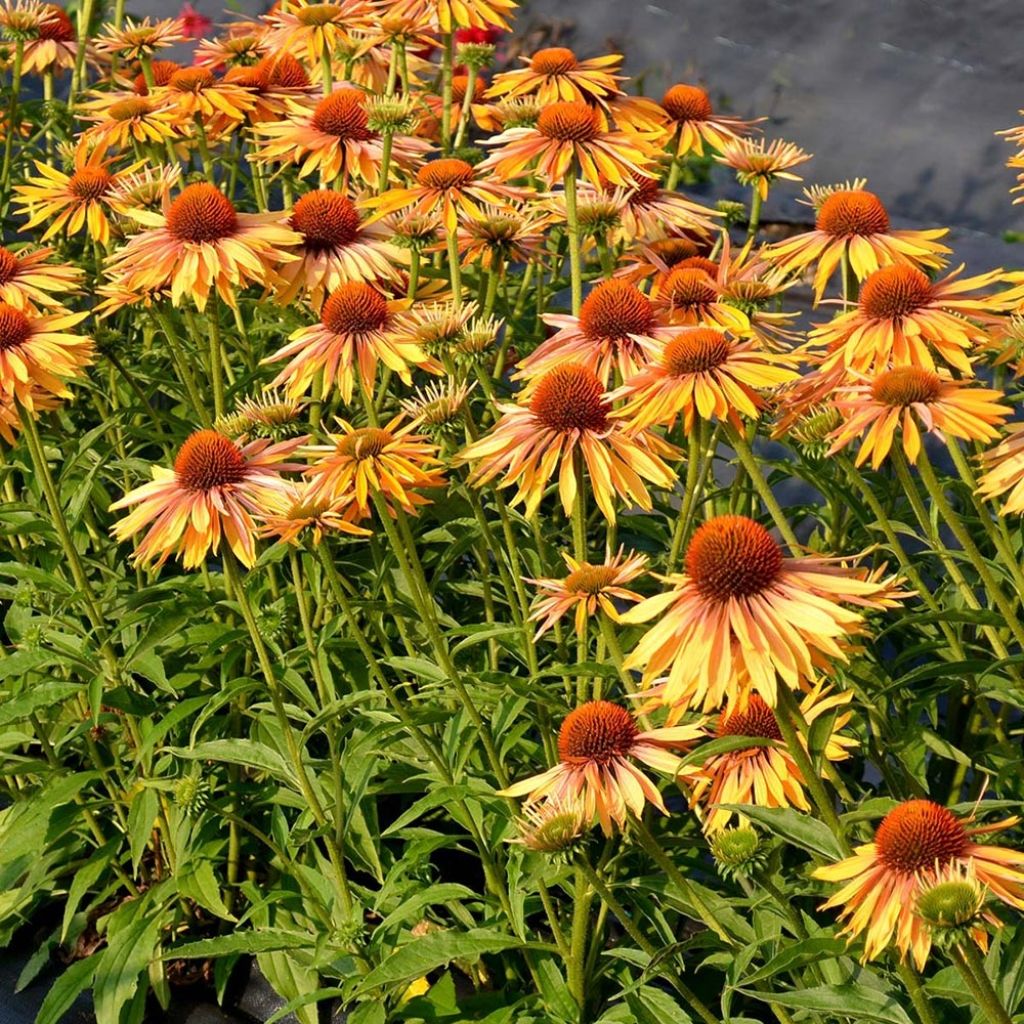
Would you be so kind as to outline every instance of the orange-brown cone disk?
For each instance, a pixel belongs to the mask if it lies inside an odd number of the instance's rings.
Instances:
[[[662,99],[662,106],[674,121],[702,121],[707,119],[713,114],[713,108],[707,93],[699,87],[688,84],[676,84],[668,89]]]
[[[341,335],[357,334],[381,329],[388,321],[388,309],[386,300],[376,289],[362,282],[347,282],[331,293],[324,305],[321,314],[322,324],[334,333]]]
[[[600,120],[598,112],[583,101],[556,102],[543,109],[537,121],[537,130],[543,135],[551,139],[566,142],[586,142],[595,138],[600,132]]]
[[[6,351],[19,346],[27,340],[31,333],[31,325],[26,315],[20,310],[5,303],[0,302],[0,351]]]
[[[776,581],[783,567],[784,557],[781,548],[768,531],[757,522],[744,516],[724,515],[710,520],[698,528],[689,544],[685,559],[686,571],[704,597],[718,602],[752,596],[765,590]]]
[[[358,237],[360,229],[360,218],[355,206],[348,198],[333,190],[317,190],[304,195],[296,201],[290,220],[291,227],[304,236],[306,247],[314,249],[328,249],[350,245]]]
[[[673,338],[667,343],[662,355],[662,363],[671,375],[681,377],[710,370],[724,363],[729,355],[729,344],[722,332],[707,328],[698,327],[684,332]]]
[[[828,196],[819,209],[816,222],[817,229],[835,237],[844,237],[850,235],[867,235],[887,233],[891,224],[886,209],[876,195],[864,190],[841,190]]]
[[[230,200],[215,186],[209,183],[198,183],[187,186],[170,206],[166,220],[168,231],[179,240],[196,243],[213,242],[231,235],[236,231],[238,223],[236,210]]]
[[[750,694],[745,712],[732,712],[727,708],[722,711],[719,717],[716,729],[716,738],[727,736],[738,736],[761,737],[768,739],[779,740],[783,738],[774,713],[767,703],[757,694]]]
[[[317,104],[311,119],[312,126],[325,134],[337,136],[341,140],[366,141],[374,136],[368,127],[368,119],[362,93],[355,89],[342,88],[325,97]]]
[[[570,364],[552,370],[542,376],[535,389],[530,404],[531,411],[543,425],[554,431],[567,432],[574,430],[600,432],[606,430],[608,405],[603,396],[604,389],[600,381],[593,372],[577,364]]]
[[[930,301],[932,291],[931,283],[926,274],[916,268],[904,265],[894,265],[881,268],[869,275],[862,284],[859,301],[861,311],[866,316],[877,319],[895,319],[912,314]]]
[[[189,490],[206,491],[216,487],[239,482],[245,478],[247,466],[239,446],[227,437],[214,430],[205,429],[193,433],[182,445],[175,459],[174,469],[180,483]]]
[[[621,281],[612,280],[600,283],[587,297],[580,310],[580,326],[584,334],[592,340],[621,339],[631,335],[647,335],[654,325],[655,315],[650,300],[634,286]]]
[[[951,811],[929,800],[917,799],[905,802],[888,813],[876,830],[875,841],[880,859],[892,870],[908,873],[944,866],[954,859],[965,855],[970,845],[970,839],[964,826]]]
[[[638,731],[633,715],[619,705],[607,701],[599,700],[586,703],[570,712],[563,722],[558,736],[558,750],[561,761],[567,764],[580,766],[592,763],[605,764],[614,759],[628,754],[633,747]]]
[[[905,366],[891,369],[878,376],[872,384],[871,393],[875,400],[889,406],[906,406],[916,403],[927,403],[935,400],[941,392],[941,380],[935,372],[919,367]]]
[[[441,190],[452,188],[461,188],[473,182],[475,178],[475,170],[468,162],[454,158],[445,158],[432,161],[423,165],[417,173],[417,183],[423,187]]]

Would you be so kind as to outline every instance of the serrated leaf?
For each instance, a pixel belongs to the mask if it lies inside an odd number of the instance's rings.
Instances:
[[[747,988],[739,989],[747,995],[764,1002],[775,1003],[787,1007],[831,1014],[856,1022],[875,1021],[881,1024],[914,1024],[895,997],[878,990],[853,983],[835,986],[822,986],[793,991],[781,991],[774,989],[765,992]]]

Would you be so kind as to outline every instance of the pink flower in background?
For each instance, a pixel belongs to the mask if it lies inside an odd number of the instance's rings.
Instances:
[[[179,12],[179,17],[183,24],[183,31],[186,36],[194,39],[204,37],[212,25],[212,21],[186,1]]]

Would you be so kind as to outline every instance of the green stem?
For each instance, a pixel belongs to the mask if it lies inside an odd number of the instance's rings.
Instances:
[[[19,39],[15,44],[11,81],[11,95],[7,113],[7,129],[5,134],[3,163],[0,178],[3,199],[0,214],[6,214],[10,193],[10,179],[14,141],[18,134],[19,120],[19,108],[24,52],[24,41]]]
[[[587,942],[590,926],[591,897],[588,889],[586,872],[577,867],[573,905],[573,913],[570,940],[569,956],[567,964],[568,987],[579,1008],[581,1021],[586,1015],[587,989],[585,967]]]
[[[908,963],[898,962],[898,971],[922,1024],[939,1024],[937,1017],[928,996],[914,967]]]
[[[984,961],[978,948],[973,942],[969,941],[955,947],[952,951],[953,959],[965,980],[975,993],[981,1006],[983,1012],[991,1024],[1012,1024],[1011,1016],[1004,1007],[985,969]]]
[[[471,106],[474,96],[477,75],[475,67],[469,67],[467,85],[462,104],[454,145],[456,151],[462,146],[470,119]]]
[[[762,208],[762,196],[756,184],[752,187],[752,199],[748,223],[747,241],[750,242],[754,240],[758,232]]]
[[[452,86],[453,66],[454,36],[452,32],[443,34],[442,43],[442,117],[441,134],[442,152],[447,155],[451,152],[451,131],[453,88]]]
[[[86,49],[89,39],[94,7],[94,0],[83,0],[82,4],[78,11],[77,38],[77,47],[75,59],[67,101],[68,111],[73,111],[76,94],[82,88],[85,66]]]
[[[576,181],[577,167],[575,158],[570,163],[564,179],[571,281],[572,314],[578,317],[582,301],[582,277],[580,239],[577,205],[577,186]]]
[[[461,278],[461,269],[459,253],[457,232],[445,229],[447,246],[447,252],[449,264],[449,271],[453,295],[453,303],[456,310],[461,309],[463,300]]]
[[[790,524],[762,472],[755,456],[743,432],[730,426],[726,430],[729,441],[736,452],[741,464],[751,480],[780,533],[789,547],[792,555],[799,554],[801,547]]]
[[[152,312],[163,332],[179,379],[184,386],[191,402],[193,412],[199,422],[205,427],[211,426],[211,421],[207,407],[194,378],[187,357],[182,348],[178,334],[173,322],[171,313],[154,306]]]

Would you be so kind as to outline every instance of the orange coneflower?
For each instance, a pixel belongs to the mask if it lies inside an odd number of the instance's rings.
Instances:
[[[303,535],[308,531],[314,544],[319,544],[325,534],[343,534],[351,536],[370,536],[373,532],[351,521],[353,507],[350,502],[332,501],[328,495],[311,496],[311,482],[307,480],[297,484],[289,483],[286,489],[273,495],[266,503],[259,517],[262,522],[260,536],[291,544],[298,544]]]
[[[816,662],[848,659],[839,641],[863,631],[863,613],[844,607],[847,603],[867,609],[891,607],[904,595],[894,590],[892,581],[834,559],[813,555],[787,558],[773,536],[757,522],[744,516],[722,515],[707,521],[694,532],[685,556],[685,573],[663,577],[672,589],[648,599],[623,615],[623,621],[636,624],[661,615],[660,621],[646,632],[625,662],[627,669],[643,669],[645,684],[664,683],[664,703],[716,709],[725,701],[741,703],[751,686],[774,708],[778,680],[793,689],[812,675]]]
[[[784,742],[773,710],[758,694],[750,694],[744,708],[729,705],[719,715],[712,735],[715,740],[730,736],[750,737],[764,742],[713,756],[692,769],[685,770],[685,777],[691,788],[691,807],[704,807],[706,815],[703,826],[705,833],[725,828],[738,812],[724,805],[746,804],[764,807],[792,807],[806,811],[811,809],[805,794],[806,781]],[[850,747],[856,746],[856,739],[838,735],[853,717],[848,707],[853,695],[849,691],[834,693],[819,683],[801,701],[801,713],[809,725],[826,714],[834,713],[822,753],[829,762],[848,759]]]
[[[158,50],[173,46],[187,40],[184,23],[179,17],[154,20],[148,17],[138,21],[128,16],[120,29],[110,25],[104,26],[104,31],[94,40],[97,52],[126,61],[135,61],[151,58]]]
[[[904,264],[921,268],[935,269],[945,265],[944,255],[952,251],[935,240],[949,233],[947,228],[924,230],[892,230],[887,209],[874,193],[861,189],[838,189],[816,194],[819,199],[815,229],[774,244],[765,249],[763,254],[782,274],[796,272],[817,263],[813,284],[816,302],[820,299],[830,279],[845,257],[850,268],[859,281],[883,265]]]
[[[721,151],[731,139],[751,133],[762,119],[746,120],[715,113],[710,98],[704,89],[692,84],[680,83],[670,87],[663,95],[661,105],[674,132],[674,140],[671,152],[677,158],[691,152],[699,156],[703,155],[705,145]]]
[[[0,437],[10,445],[14,445],[23,426],[22,416],[18,401],[11,395],[0,394]],[[38,389],[33,389],[29,400],[21,404],[26,409],[30,409],[33,415],[57,409],[61,401],[51,393]]]
[[[778,179],[800,181],[804,179],[788,170],[811,159],[811,155],[793,143],[776,139],[766,146],[764,140],[754,140],[743,138],[735,138],[727,141],[722,147],[722,152],[714,158],[735,170],[739,184],[755,189],[761,200],[767,199],[771,184]]]
[[[465,218],[458,224],[457,243],[463,266],[479,265],[485,271],[495,267],[528,262],[537,256],[544,247],[551,222],[551,214],[532,206],[517,209],[503,206],[486,205],[481,209],[479,218]],[[444,243],[438,243],[438,248],[443,248]]]
[[[631,552],[628,556],[621,547],[614,556],[600,564],[578,561],[564,552],[563,557],[570,571],[566,577],[527,579],[540,590],[530,612],[529,621],[539,622],[536,638],[541,636],[569,611],[574,611],[574,621],[576,632],[581,635],[585,633],[588,619],[600,611],[617,621],[619,616],[615,601],[639,602],[642,597],[624,586],[645,573],[648,556]]]
[[[455,232],[461,218],[482,218],[482,205],[509,206],[526,198],[529,193],[523,189],[480,178],[477,169],[462,159],[443,158],[424,163],[417,172],[415,186],[391,188],[379,196],[363,200],[360,205],[377,211],[375,218],[401,210],[412,216],[427,216],[439,214],[447,231]]]
[[[659,342],[668,343],[681,329],[666,327],[659,319],[649,298],[633,285],[613,279],[597,284],[581,305],[579,316],[544,314],[541,319],[548,325],[559,329],[521,362],[515,378],[536,378],[566,361],[576,362],[590,370],[607,386],[616,371],[622,380],[632,377],[645,362],[645,350],[656,348]]]
[[[656,178],[639,178],[635,186],[625,191],[619,215],[619,229],[611,233],[609,241],[614,244],[621,241],[632,242],[638,239],[660,239],[666,234],[707,236],[719,228],[712,219],[721,216],[718,212],[694,202],[677,192],[663,189]]]
[[[255,104],[246,116],[251,124],[279,121],[286,118],[291,114],[295,101],[310,99],[315,93],[308,74],[299,61],[286,50],[276,54],[264,56],[257,64],[250,66],[236,66],[225,72],[224,81],[247,89]]]
[[[73,23],[63,8],[54,3],[21,2],[17,0],[13,4],[7,0],[0,8],[0,24],[8,37],[23,39],[22,70],[24,74],[52,72],[75,67],[77,58],[77,34]]]
[[[750,327],[750,320],[740,308],[728,301],[718,279],[720,265],[704,257],[697,256],[682,260],[667,271],[655,276],[650,293],[656,309],[667,317],[669,323],[679,325],[710,325],[745,333]]]
[[[333,190],[317,190],[305,194],[296,201],[289,221],[290,227],[301,235],[302,242],[296,254],[299,258],[284,265],[278,272],[277,297],[282,304],[289,303],[302,291],[314,307],[318,311],[326,295],[348,282],[401,281],[400,269],[410,262],[406,251],[389,241],[391,232],[382,225],[362,222],[356,208],[348,198]]]
[[[85,147],[103,151],[113,148],[119,151],[131,148],[134,143],[154,143],[161,146],[178,135],[179,115],[161,103],[146,96],[140,96],[132,92],[98,93],[95,99],[81,103],[78,113],[83,120],[94,122],[80,135],[80,143]]]
[[[238,34],[230,33],[213,38],[203,38],[197,44],[193,60],[195,65],[208,67],[215,71],[252,67],[271,52],[265,37],[264,29],[260,30]]]
[[[369,397],[374,393],[378,362],[398,374],[405,383],[411,383],[411,368],[417,365],[436,370],[440,369],[419,346],[402,338],[396,324],[398,313],[408,305],[405,300],[388,301],[377,289],[361,281],[351,281],[341,285],[329,295],[322,307],[319,324],[301,328],[290,335],[287,344],[267,358],[263,362],[289,361],[270,385],[274,387],[283,386],[287,396],[296,397],[306,393],[315,379],[322,375],[325,396],[336,385],[346,405],[351,402],[357,374],[361,386]]]
[[[108,199],[110,207],[123,218],[122,230],[139,230],[140,226],[133,215],[139,210],[161,210],[171,190],[178,185],[181,175],[181,165],[156,164],[147,166],[136,172],[122,174],[111,188]]]
[[[385,0],[386,17],[400,17],[418,20],[427,16],[434,16],[442,33],[450,33],[459,28],[485,28],[492,26],[509,30],[507,16],[519,6],[514,0]]]
[[[668,813],[658,790],[644,773],[632,762],[636,759],[660,772],[675,776],[683,760],[672,750],[685,749],[702,734],[699,726],[679,726],[641,731],[633,714],[616,704],[601,699],[581,704],[564,719],[558,737],[559,764],[538,775],[520,781],[499,792],[504,797],[526,797],[527,806],[543,801],[561,804],[579,802],[584,807],[585,819],[589,824],[598,819],[606,835],[612,835],[612,822],[623,828],[630,812],[639,818],[647,802],[664,814]]]
[[[580,101],[553,103],[542,110],[535,127],[515,127],[484,141],[484,144],[496,147],[494,152],[478,166],[479,170],[493,171],[500,181],[527,175],[536,162],[535,172],[550,186],[563,180],[572,167],[577,167],[584,177],[599,188],[605,180],[618,185],[633,185],[638,179],[653,176],[650,170],[655,151],[651,144],[653,134],[627,133],[609,130],[608,118],[599,108]]]
[[[76,152],[73,172],[69,175],[41,161],[34,161],[40,176],[26,178],[27,184],[15,186],[21,214],[30,216],[22,230],[29,230],[45,222],[49,224],[42,236],[43,242],[64,230],[71,236],[85,228],[92,239],[104,246],[108,245],[111,235],[111,225],[107,215],[110,191],[122,175],[132,172],[142,165],[141,161],[120,172],[112,172],[109,168],[111,161],[104,158],[102,149],[90,154],[81,147]]]
[[[273,444],[267,439],[256,439],[242,446],[216,430],[203,429],[191,434],[178,451],[172,469],[152,466],[153,481],[136,488],[110,506],[112,510],[138,506],[111,528],[114,535],[120,542],[149,526],[148,532],[135,549],[135,561],[162,565],[173,553],[179,556],[186,570],[200,566],[210,551],[219,551],[222,535],[239,561],[250,568],[255,562],[257,526],[253,518],[267,510],[270,501],[289,487],[282,473],[304,469],[304,465],[284,462],[309,438],[304,436]]]
[[[964,265],[936,283],[920,270],[903,263],[879,268],[864,279],[856,308],[814,328],[809,336],[811,342],[828,345],[823,370],[837,364],[856,372],[879,372],[891,366],[912,365],[935,371],[935,355],[967,376],[974,375],[967,351],[988,336],[984,326],[1002,323],[1002,315],[1019,303],[1019,295],[1009,292],[1002,295],[964,295],[1005,280],[1001,270],[956,281]]]
[[[304,177],[318,170],[325,181],[330,182],[344,172],[348,178],[376,183],[383,155],[383,143],[380,135],[369,128],[365,106],[366,94],[356,88],[342,86],[315,104],[302,104],[301,111],[284,120],[255,125],[256,134],[265,137],[259,143],[255,158],[263,161],[299,164],[299,176]],[[428,142],[408,136],[397,134],[393,136],[392,167],[409,166],[430,150]]]
[[[650,361],[631,376],[611,396],[613,400],[626,400],[611,415],[613,419],[621,419],[631,431],[661,425],[671,428],[681,414],[685,433],[690,434],[698,417],[704,420],[727,420],[739,428],[742,416],[756,420],[766,403],[757,391],[771,389],[799,378],[792,359],[758,350],[752,341],[739,341],[727,332],[708,327],[678,328],[678,333],[649,352]]]
[[[672,268],[689,259],[699,256],[708,251],[709,247],[704,240],[692,237],[688,233],[650,241],[640,240],[638,245],[624,254],[622,263],[614,275],[633,283],[643,281],[659,274],[664,275]],[[709,260],[709,264],[713,269],[714,263]]]
[[[1016,423],[1008,426],[1005,437],[995,448],[981,456],[988,470],[979,481],[979,494],[989,501],[1010,492],[1000,509],[1000,515],[1024,513],[1024,424]]]
[[[609,521],[615,522],[614,496],[649,510],[653,507],[644,480],[664,488],[673,487],[677,476],[662,460],[662,456],[676,458],[679,452],[654,435],[645,432],[629,435],[608,418],[612,408],[599,377],[578,363],[566,363],[547,372],[531,386],[528,404],[498,404],[502,417],[488,435],[474,442],[458,456],[461,461],[478,462],[470,481],[479,486],[502,474],[501,487],[518,486],[512,504],[524,503],[527,517],[535,515],[546,487],[557,469],[559,498],[567,516],[571,513],[581,481],[577,477],[576,463],[579,458],[587,470],[596,503]]]
[[[931,930],[917,914],[918,896],[952,869],[966,869],[999,900],[1019,910],[1024,909],[1024,852],[975,842],[972,837],[1011,828],[1021,819],[1014,817],[992,825],[972,827],[947,808],[927,799],[904,801],[888,813],[877,828],[873,842],[856,847],[854,855],[835,864],[816,868],[812,876],[826,881],[847,883],[821,909],[841,908],[839,916],[851,941],[864,934],[864,961],[878,957],[894,939],[902,958],[912,957],[919,971],[924,968],[931,946]]]
[[[564,101],[600,102],[619,93],[618,83],[624,79],[614,72],[621,70],[622,56],[615,53],[580,61],[571,49],[563,47],[551,47],[538,50],[530,57],[519,57],[527,66],[497,74],[485,97],[491,99],[508,99],[534,95],[541,105]]]
[[[858,467],[871,458],[872,468],[879,468],[889,453],[898,430],[902,428],[902,449],[911,463],[915,463],[921,449],[921,428],[940,437],[945,433],[964,440],[991,441],[998,436],[997,428],[1013,411],[998,400],[1004,396],[1001,391],[978,387],[917,366],[901,366],[886,370],[866,382],[845,386],[833,405],[848,418],[831,436],[833,442],[829,455],[839,451],[861,435],[865,435],[855,460]]]
[[[64,299],[69,293],[78,292],[83,275],[82,269],[72,266],[45,262],[56,251],[51,248],[42,248],[31,251],[23,249],[14,251],[0,245],[0,301],[23,310],[32,305],[48,307],[59,307],[64,305]]]
[[[419,506],[431,503],[420,491],[442,487],[446,484],[437,456],[438,448],[424,436],[414,433],[415,422],[403,423],[401,413],[383,427],[356,427],[344,420],[338,420],[342,433],[329,435],[330,445],[310,447],[310,453],[324,456],[308,468],[307,473],[311,479],[308,495],[311,501],[327,495],[331,501],[351,504],[353,518],[365,518],[372,513],[372,498],[379,498],[391,516],[399,509],[415,517]]]
[[[262,18],[268,27],[263,41],[271,53],[284,50],[306,60],[308,67],[319,69],[322,59],[331,61],[341,48],[352,52],[358,48],[352,30],[370,25],[374,7],[365,0],[343,0],[337,3],[309,3],[303,0],[287,4],[287,10],[276,6]]]
[[[17,400],[28,409],[33,409],[33,397],[44,391],[62,399],[71,396],[65,382],[82,376],[82,371],[94,361],[92,339],[67,332],[88,316],[88,312],[71,312],[60,310],[51,314],[41,315],[30,305],[20,308],[0,301],[0,394]]]
[[[175,306],[187,296],[204,310],[212,288],[230,305],[235,306],[235,289],[250,282],[265,283],[273,267],[293,257],[285,250],[300,243],[302,238],[283,223],[283,213],[240,214],[229,199],[213,184],[198,183],[187,186],[172,202],[168,200],[162,213],[136,210],[133,217],[147,227],[112,255],[109,266],[125,287],[152,291],[169,288]]]
[[[232,127],[243,121],[256,107],[257,101],[248,89],[225,79],[216,79],[211,69],[203,67],[187,67],[174,72],[165,86],[155,89],[155,98],[166,105],[183,122],[198,120],[216,132]]]

